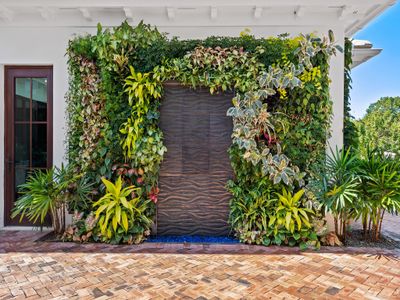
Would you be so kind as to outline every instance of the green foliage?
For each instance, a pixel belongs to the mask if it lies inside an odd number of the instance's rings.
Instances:
[[[60,234],[64,231],[65,221],[65,209],[71,200],[70,193],[76,194],[76,187],[81,175],[73,174],[71,166],[67,167],[61,166],[61,168],[55,167],[45,171],[39,170],[34,170],[28,177],[26,182],[18,187],[21,195],[15,203],[13,210],[12,217],[20,216],[20,222],[25,217],[30,221],[34,223],[44,224],[46,220],[46,216],[50,215],[53,228],[56,234]],[[81,192],[80,196],[84,198],[89,197],[85,190]]]
[[[205,86],[209,88],[211,95],[219,90],[225,91],[229,89],[234,89],[238,91],[243,92],[254,90],[257,86],[257,78],[259,73],[265,66],[258,61],[256,56],[246,52],[241,48],[232,47],[228,48],[222,48],[218,46],[214,48],[199,46],[182,58],[173,59],[167,66],[168,76],[194,88],[198,86]],[[257,53],[262,53],[265,49],[257,48]]]
[[[343,132],[344,142],[344,146],[346,149],[350,147],[354,149],[358,148],[357,129],[355,123],[354,118],[351,114],[351,99],[350,92],[352,88],[351,70],[352,60],[352,51],[353,49],[352,40],[345,38],[344,65],[345,66],[344,73],[344,127]]]
[[[145,73],[135,72],[134,68],[130,66],[131,75],[125,79],[125,92],[127,92],[129,96],[128,100],[131,107],[131,115],[119,131],[125,136],[121,142],[126,158],[134,158],[138,149],[139,144],[144,135],[146,127],[146,119],[153,120],[147,116],[151,107],[153,101],[161,98],[162,88],[159,75],[155,73]],[[160,148],[163,148],[161,144]],[[162,153],[159,155],[163,155],[163,151]]]
[[[361,180],[360,191],[360,196],[357,214],[357,218],[361,218],[363,224],[365,236],[369,235],[371,239],[376,240],[380,238],[383,219],[385,212],[392,213],[398,213],[400,210],[400,165],[399,161],[386,155],[382,151],[376,150],[370,151],[368,150],[365,158],[360,160],[359,165],[359,175]]]
[[[300,200],[304,193],[303,189],[299,190],[296,194],[292,195],[289,191],[288,193],[284,188],[281,194],[277,194],[278,198],[278,204],[275,210],[275,212],[271,217],[268,225],[274,227],[274,233],[277,234],[280,229],[284,228],[291,233],[294,233],[295,231],[299,231],[303,228],[311,228],[309,214],[315,214],[311,209],[299,207],[301,203]]]
[[[357,122],[359,133],[360,150],[362,155],[367,156],[368,148],[373,149],[377,149],[381,151],[389,153],[400,154],[400,97],[383,97],[375,103],[370,105],[365,116]]]
[[[141,199],[136,193],[140,190],[133,186],[124,187],[120,176],[114,184],[103,177],[102,181],[106,188],[106,194],[93,204],[93,208],[96,208],[95,215],[98,220],[97,226],[100,230],[102,240],[117,244],[121,242],[132,243],[138,243],[142,241],[145,235],[148,235],[149,227],[152,223],[146,214],[146,211],[150,201]]]
[[[340,151],[337,147],[335,152],[331,151],[331,155],[327,157],[326,163],[322,163],[320,169],[315,171],[315,179],[310,183],[310,187],[314,192],[321,203],[321,206],[325,212],[333,213],[335,225],[335,232],[340,239],[344,242],[346,237],[346,226],[350,218],[355,215],[355,208],[357,205],[357,201],[359,185],[359,179],[357,175],[357,158],[355,154],[351,152],[351,148]]]

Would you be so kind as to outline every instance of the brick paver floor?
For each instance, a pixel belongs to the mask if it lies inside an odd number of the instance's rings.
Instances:
[[[116,246],[97,244],[89,244],[81,245],[72,243],[34,242],[42,234],[35,232],[22,232],[0,231],[0,299],[7,299],[79,299],[106,299],[110,298],[121,299],[400,299],[400,263],[398,250],[324,248],[317,252],[301,252],[297,249],[240,245],[156,244],[147,243],[137,246]]]

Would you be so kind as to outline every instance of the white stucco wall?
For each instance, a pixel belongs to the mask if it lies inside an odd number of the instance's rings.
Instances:
[[[63,161],[64,155],[65,121],[65,101],[64,96],[68,88],[68,77],[65,53],[68,41],[74,34],[94,33],[97,28],[91,27],[0,27],[0,152],[0,228],[4,223],[4,112],[4,65],[53,65],[53,119],[54,123],[53,130],[53,164],[58,165]],[[342,146],[343,90],[343,54],[339,53],[332,59],[330,72],[331,80],[331,94],[333,102],[333,118],[332,137],[330,141],[331,147]],[[264,37],[285,33],[296,35],[300,33],[315,32],[326,35],[329,29],[333,30],[338,41],[343,47],[344,33],[344,27],[337,24],[333,26],[265,26],[249,27],[254,35]],[[158,28],[162,31],[185,38],[202,38],[213,35],[237,36],[244,28],[243,26],[237,27],[232,26],[206,27],[184,27],[173,26]]]

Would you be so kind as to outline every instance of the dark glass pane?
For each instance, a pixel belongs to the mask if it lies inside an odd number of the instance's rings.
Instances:
[[[18,193],[19,189],[18,187],[20,186],[20,185],[25,183],[28,176],[30,172],[30,168],[20,165],[16,165],[15,168],[15,185],[14,189],[15,193],[15,199],[19,199],[17,198],[21,195]]]
[[[32,124],[32,167],[41,167],[43,168],[47,166],[47,125],[45,124]]]
[[[30,153],[30,136],[29,124],[15,124],[15,163],[16,169],[18,166],[29,167]]]
[[[47,119],[47,78],[32,78],[32,115],[33,121],[46,121]]]
[[[15,109],[15,121],[30,121],[30,106],[31,84],[31,78],[15,78],[15,99],[14,103]]]

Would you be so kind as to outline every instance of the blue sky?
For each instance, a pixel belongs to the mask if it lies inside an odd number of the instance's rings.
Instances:
[[[375,48],[383,48],[383,51],[376,57],[357,67],[352,71],[353,87],[351,94],[352,99],[351,102],[352,114],[357,118],[362,117],[370,104],[376,102],[380,97],[389,96],[400,96],[400,1],[397,4],[391,7],[354,36],[355,39],[363,39],[371,41]]]

